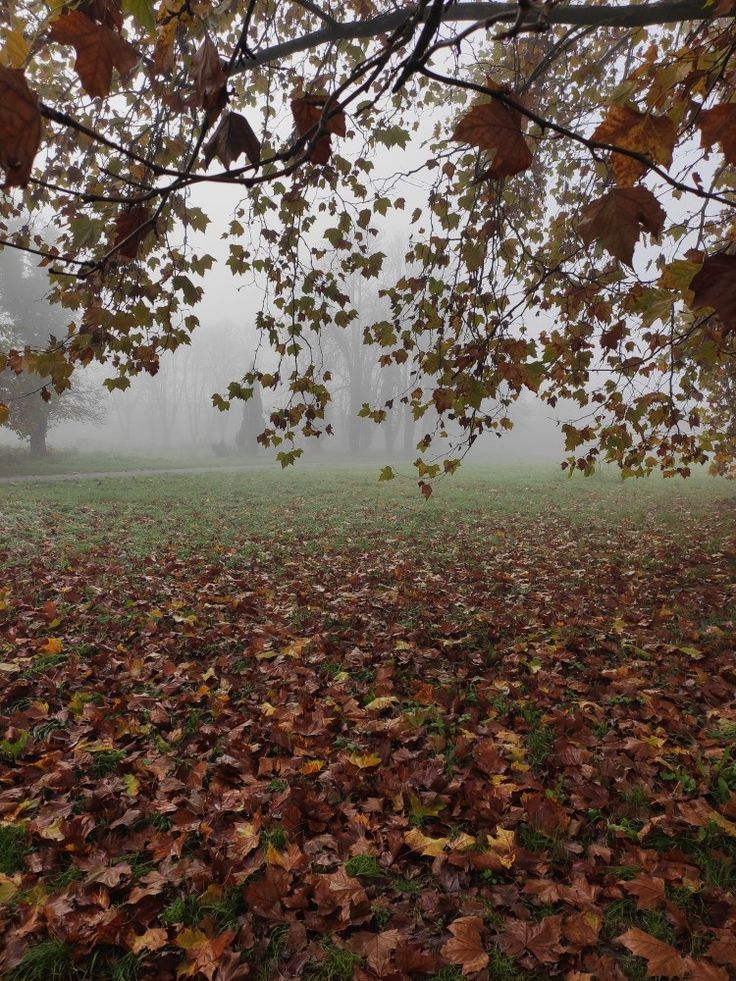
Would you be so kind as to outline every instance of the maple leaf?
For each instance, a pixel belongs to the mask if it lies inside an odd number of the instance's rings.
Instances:
[[[131,208],[118,214],[115,221],[116,235],[114,243],[115,258],[135,259],[140,245],[152,229],[152,223],[150,217],[150,213],[144,205],[136,205]]]
[[[628,105],[611,107],[592,135],[593,139],[639,153],[656,163],[666,167],[670,166],[677,135],[676,125],[669,117],[640,112]],[[611,165],[617,183],[622,186],[632,186],[648,169],[646,164],[634,158],[613,152]]]
[[[515,957],[526,951],[530,951],[541,963],[553,963],[558,957],[561,951],[560,942],[562,923],[562,917],[558,915],[544,917],[538,924],[517,920],[509,921],[499,939],[499,944],[504,951]]]
[[[582,212],[578,228],[585,243],[589,245],[595,240],[600,241],[604,248],[627,265],[632,266],[634,247],[643,229],[658,238],[664,226],[666,214],[650,190],[643,187],[623,188],[616,188],[587,205]]]
[[[0,66],[0,166],[5,172],[5,182],[3,188],[14,186],[24,187],[28,182],[41,137],[41,116],[37,96],[29,88],[22,70]]]
[[[187,953],[187,964],[179,968],[177,976],[191,977],[200,972],[211,981],[216,971],[225,948],[235,936],[235,932],[230,930],[224,932],[215,938],[209,937],[201,928],[186,928],[176,938],[175,943]]]
[[[453,937],[445,943],[440,950],[450,963],[461,966],[463,975],[468,975],[484,969],[489,964],[489,956],[484,947],[482,937],[483,923],[482,918],[475,916],[457,918],[448,928]]]
[[[325,132],[318,137],[309,151],[306,159],[315,164],[326,164],[331,154],[331,134],[344,137],[346,133],[346,124],[345,115],[337,102],[331,100],[322,127]],[[291,100],[291,109],[298,135],[302,137],[309,133],[314,127],[318,126],[323,116],[324,108],[328,103],[327,97],[317,96],[300,96]]]
[[[474,106],[459,120],[452,137],[455,140],[479,147],[493,154],[488,176],[495,178],[514,175],[529,168],[532,162],[533,157],[522,131],[521,124],[522,117],[518,109],[506,105],[494,99],[488,102]]]
[[[227,101],[226,78],[216,47],[208,33],[192,58],[191,70],[199,100],[199,107],[206,110],[214,118]]]
[[[105,97],[110,94],[113,67],[123,76],[129,73],[138,61],[139,55],[135,48],[116,31],[108,27],[94,22],[79,10],[67,10],[53,23],[49,36],[53,41],[74,46],[76,53],[75,69],[86,92],[93,97]]]
[[[346,117],[338,103],[323,96],[308,95],[294,98],[291,102],[291,109],[295,122],[298,135],[303,137],[319,124],[324,114],[323,128],[326,133],[346,137]],[[324,109],[327,104],[329,109],[324,113]]]
[[[637,907],[643,909],[652,909],[664,904],[665,898],[665,883],[664,879],[640,873],[633,879],[623,883],[624,889],[637,897]]]
[[[726,162],[736,166],[736,103],[721,103],[707,110],[702,110],[698,117],[698,125],[701,131],[701,147],[709,148],[718,142],[721,146]]]
[[[706,257],[700,270],[692,279],[690,287],[693,292],[692,308],[696,310],[705,307],[711,307],[715,311],[726,332],[736,331],[736,255],[721,253]]]
[[[626,947],[634,954],[643,958],[647,961],[647,977],[684,978],[687,973],[687,967],[684,960],[675,948],[663,941],[646,933],[638,928],[632,928],[614,939]]]
[[[204,163],[207,167],[215,155],[222,163],[228,170],[230,166],[243,152],[254,166],[259,165],[261,153],[261,143],[243,115],[228,110],[222,117],[216,129],[204,149],[203,156]]]
[[[377,934],[362,934],[353,938],[357,943],[353,946],[366,958],[367,966],[380,977],[384,976],[388,971],[393,954],[397,947],[402,935],[399,930],[392,929],[383,931]]]
[[[404,840],[413,850],[418,851],[425,857],[434,857],[442,853],[449,842],[449,838],[443,837],[434,839],[425,835],[419,828],[413,828],[404,833]]]

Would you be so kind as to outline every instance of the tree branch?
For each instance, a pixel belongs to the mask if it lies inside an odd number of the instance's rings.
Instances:
[[[712,5],[706,0],[663,0],[663,2],[634,4],[618,6],[585,4],[573,5],[559,4],[546,11],[544,17],[545,23],[577,26],[630,28],[713,18]],[[416,6],[410,5],[366,20],[335,24],[254,53],[253,60],[233,68],[233,73],[244,71],[285,58],[299,52],[342,40],[366,39],[391,32],[410,22],[417,12]],[[446,23],[454,22],[515,21],[517,17],[518,3],[502,3],[489,0],[489,2],[461,2],[448,5],[443,12],[442,21]],[[724,17],[732,19],[736,18],[736,6]],[[427,17],[432,7],[427,7],[423,16]]]

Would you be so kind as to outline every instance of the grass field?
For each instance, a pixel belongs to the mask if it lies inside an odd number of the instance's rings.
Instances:
[[[235,474],[162,475],[0,486],[0,930],[0,975],[14,981],[48,978],[164,978],[461,979],[642,979],[649,976],[726,980],[736,965],[736,668],[736,487],[713,480],[624,482],[612,473],[570,480],[556,471],[468,468],[423,499],[410,479],[378,484],[376,468],[311,467],[285,473],[268,468]]]

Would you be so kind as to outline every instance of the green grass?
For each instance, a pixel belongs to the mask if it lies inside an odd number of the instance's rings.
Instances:
[[[22,869],[24,857],[32,850],[29,844],[24,827],[10,824],[0,824],[0,873],[10,876]]]
[[[327,540],[331,554],[350,554],[374,547],[392,536],[411,536],[419,546],[431,547],[436,557],[453,556],[459,546],[476,539],[479,523],[492,534],[496,521],[507,523],[518,518],[549,520],[550,500],[554,500],[554,518],[590,530],[620,525],[640,533],[678,525],[687,507],[706,507],[734,493],[732,483],[698,476],[688,481],[623,481],[609,470],[590,478],[568,478],[551,467],[524,472],[511,468],[490,469],[470,466],[455,477],[439,481],[429,503],[422,498],[412,477],[379,484],[375,466],[346,469],[307,466],[287,472],[266,468],[235,474],[213,472],[194,475],[146,476],[0,486],[0,539],[29,548],[51,536],[58,546],[57,560],[94,547],[113,548],[116,554],[145,555],[165,544],[184,555],[233,550],[232,560],[239,564],[253,557],[278,565],[289,558],[289,538],[299,534],[306,549],[322,556]]]
[[[347,874],[353,877],[363,877],[371,879],[382,878],[386,874],[374,856],[363,854],[352,857],[345,863],[345,867]]]

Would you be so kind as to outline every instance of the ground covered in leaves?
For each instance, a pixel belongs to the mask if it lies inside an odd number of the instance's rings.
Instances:
[[[736,976],[736,576],[734,488],[718,482],[626,484],[606,475],[586,482],[542,474],[470,472],[423,501],[412,484],[375,485],[375,474],[305,470],[283,478],[275,472],[0,487],[0,974],[9,981],[82,978],[339,979],[629,979],[671,977],[720,981]]]

